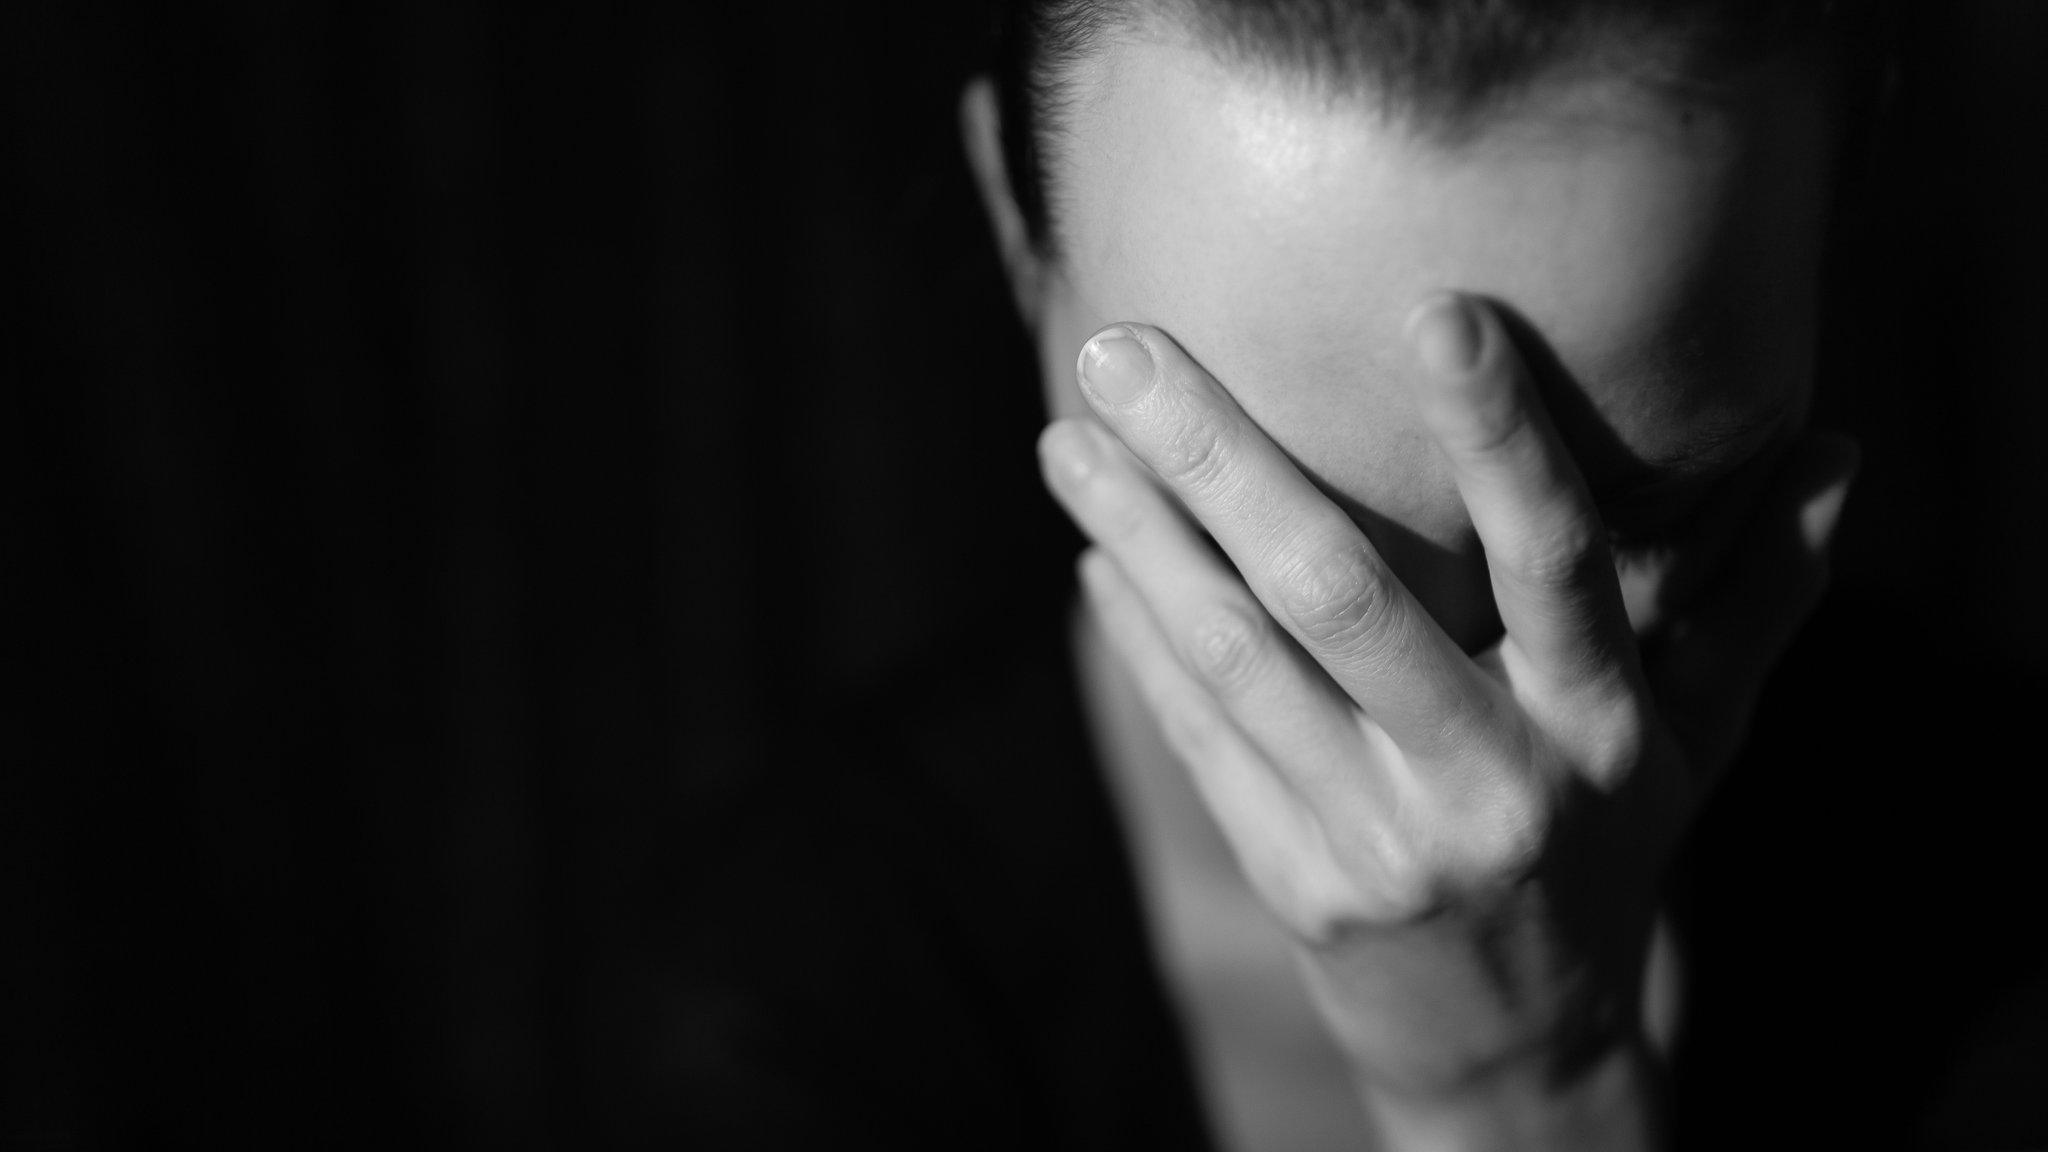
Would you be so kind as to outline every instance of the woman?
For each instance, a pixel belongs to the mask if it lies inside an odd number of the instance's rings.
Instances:
[[[1840,26],[1797,5],[1623,11],[1612,6],[1253,4],[1020,4],[1005,83],[977,83],[965,100],[966,138],[1021,312],[1037,334],[1053,423],[1040,443],[1048,485],[1091,540],[1075,646],[1096,750],[1118,785],[1158,948],[1193,1036],[1225,1143],[1248,1147],[1641,1147],[1653,1144],[1672,999],[1667,963],[1649,963],[1660,878],[1689,821],[1741,739],[1754,693],[1824,585],[1826,546],[1855,466],[1851,444],[1807,431],[1822,236],[1841,124]]]

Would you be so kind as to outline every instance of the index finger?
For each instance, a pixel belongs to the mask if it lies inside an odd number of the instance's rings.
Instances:
[[[1440,747],[1451,734],[1448,718],[1491,694],[1493,686],[1410,595],[1357,526],[1310,482],[1251,420],[1213,377],[1156,327],[1122,323],[1102,330],[1084,347],[1077,365],[1083,391],[1106,425],[1157,475],[1219,543],[1260,601],[1366,713],[1403,747],[1420,752]]]

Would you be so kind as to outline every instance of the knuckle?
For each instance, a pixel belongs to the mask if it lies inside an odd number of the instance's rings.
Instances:
[[[1316,924],[1315,943],[1338,944],[1353,930],[1408,926],[1426,919],[1447,906],[1454,890],[1437,854],[1414,834],[1417,829],[1381,824],[1366,833],[1350,837],[1342,850],[1346,871],[1352,878],[1353,895],[1345,905]]]
[[[1233,453],[1231,425],[1216,411],[1196,410],[1184,412],[1182,417],[1163,437],[1153,462],[1154,469],[1165,481],[1185,488],[1200,489],[1214,487],[1228,472]]]
[[[1405,920],[1392,919],[1374,902],[1362,904],[1357,894],[1347,893],[1340,897],[1316,891],[1296,894],[1282,913],[1283,921],[1296,939],[1314,951],[1337,951],[1359,936]]]
[[[1127,542],[1138,536],[1144,528],[1150,511],[1140,489],[1122,479],[1104,476],[1091,481],[1091,509],[1088,519],[1092,534],[1104,542]]]
[[[1294,937],[1312,949],[1340,949],[1357,938],[1426,921],[1448,909],[1453,891],[1419,841],[1392,823],[1375,820],[1324,841],[1318,865],[1281,868],[1253,880]]]
[[[1476,895],[1517,885],[1535,874],[1548,851],[1559,809],[1543,783],[1530,772],[1501,770],[1437,796],[1411,814],[1403,836],[1373,846],[1372,870],[1378,879],[1378,895],[1389,916],[1416,920]]]
[[[1449,898],[1444,876],[1434,868],[1426,865],[1418,854],[1408,852],[1389,854],[1381,860],[1371,888],[1372,918],[1379,926],[1408,926],[1427,920],[1448,905]]]
[[[1267,628],[1250,612],[1240,607],[1230,606],[1213,611],[1189,630],[1185,650],[1191,669],[1212,689],[1223,695],[1234,695],[1254,681],[1265,665],[1271,639]]]
[[[1576,749],[1572,757],[1577,776],[1603,791],[1618,787],[1637,772],[1651,752],[1654,736],[1651,718],[1632,693],[1617,688],[1607,701],[1582,702],[1578,708],[1579,716],[1571,740]]]
[[[1278,583],[1279,598],[1289,619],[1308,641],[1324,647],[1348,647],[1381,629],[1392,606],[1390,578],[1379,559],[1361,542],[1321,553],[1282,574]]]
[[[1493,886],[1517,882],[1535,873],[1546,850],[1556,809],[1529,784],[1505,789],[1485,809],[1467,834],[1467,849],[1461,870],[1469,883]]]
[[[1470,456],[1493,455],[1509,449],[1528,425],[1529,414],[1518,391],[1484,375],[1473,378],[1452,396],[1458,418],[1445,435],[1454,449]]]
[[[1540,591],[1547,591],[1596,586],[1602,579],[1613,579],[1606,540],[1590,523],[1578,517],[1569,522],[1533,535],[1520,542],[1506,567],[1511,576],[1525,587]]]
[[[1248,870],[1248,879],[1291,935],[1312,946],[1328,946],[1356,929],[1362,915],[1354,894],[1341,877],[1330,877],[1321,869],[1268,862],[1264,867]]]
[[[1216,716],[1197,706],[1161,709],[1157,717],[1161,735],[1171,749],[1190,765],[1209,763],[1219,752],[1221,744],[1220,722]]]

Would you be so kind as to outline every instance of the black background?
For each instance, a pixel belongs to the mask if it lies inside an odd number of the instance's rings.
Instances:
[[[0,779],[0,1146],[347,1145],[398,1140],[511,1148],[657,1145],[677,1141],[692,1022],[670,983],[694,885],[719,876],[730,801],[832,757],[820,709],[963,637],[999,658],[1014,603],[1060,589],[1074,544],[1035,484],[1036,385],[957,151],[953,100],[981,50],[979,11],[930,0],[886,5],[405,5],[7,6],[0,18],[0,328],[9,707]],[[1837,592],[1772,689],[1751,760],[1707,818],[1680,877],[1696,961],[1684,1115],[1702,1147],[1785,1130],[1982,1147],[2026,1129],[1991,1102],[2048,1082],[2040,1034],[2013,1025],[2041,1007],[2041,660],[2042,332],[2048,6],[1976,0],[1908,13],[1899,90],[1853,180],[1835,282],[1823,415],[1862,437],[1867,467],[1843,530]]]

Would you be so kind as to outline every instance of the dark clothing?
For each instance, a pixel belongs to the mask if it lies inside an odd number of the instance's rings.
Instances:
[[[1672,884],[1687,958],[1688,996],[1678,1052],[1677,1101],[1681,1146],[1711,1149],[1747,1146],[1976,1149],[2048,1147],[2048,918],[2043,917],[2038,735],[2020,735],[2048,686],[2039,674],[1992,659],[1946,615],[1927,620],[1899,600],[1853,584],[1837,587],[1770,681],[1743,756],[1693,832]]]
[[[1207,1142],[1180,1035],[1151,960],[1119,831],[1081,728],[1057,629],[1037,629],[992,667],[934,663],[893,706],[824,728],[775,788],[750,788],[716,817],[717,832],[688,885],[692,1020],[687,1086],[692,1131],[716,1148],[819,1148],[845,1145],[1055,1149],[1203,1148]]]
[[[1152,968],[1118,831],[1080,729],[1057,627],[1027,628],[1018,660],[975,674],[968,656],[928,665],[855,723],[816,734],[817,757],[789,765],[789,781],[727,826],[745,866],[706,861],[687,907],[708,908],[706,1019],[719,1023],[690,1092],[718,1147],[804,1147],[857,1131],[891,1143],[971,1140],[977,1146],[1198,1148],[1200,1114],[1174,1024]],[[1872,650],[1870,606],[1850,587],[1825,606],[1767,689],[1744,760],[1704,815],[1671,884],[1688,959],[1688,1003],[1676,1073],[1675,1123],[1681,1147],[1743,1147],[1767,1130],[1774,1145],[1968,1148],[2027,1147],[2047,1137],[2048,1019],[2038,981],[2048,965],[2043,919],[2023,895],[2039,884],[2037,820],[2001,729],[1929,723],[1968,712],[2018,715],[2043,686],[1992,666],[1972,666],[1952,642],[1894,615],[1888,660]],[[1901,676],[1900,663],[1947,674]]]

